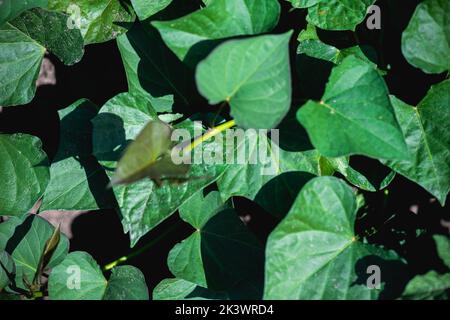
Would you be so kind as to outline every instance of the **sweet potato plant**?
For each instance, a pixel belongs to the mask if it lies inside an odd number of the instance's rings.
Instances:
[[[82,95],[70,105],[59,106],[59,144],[56,154],[46,155],[40,138],[23,131],[0,128],[0,299],[8,299],[360,299],[447,299],[450,287],[450,241],[448,237],[449,213],[446,201],[450,186],[450,1],[444,0],[404,1],[387,0],[89,0],[1,0],[0,13],[0,120],[8,110],[32,103],[44,55],[69,67],[81,61],[86,49],[112,40],[117,43],[129,89],[99,106]],[[89,253],[70,250],[70,239],[39,214],[51,210],[70,216],[73,211],[92,211],[114,209],[130,239],[130,254],[101,267]],[[157,245],[142,238],[173,215],[192,233],[167,253],[167,266],[172,275],[155,286],[148,286],[152,274],[132,266],[134,257],[143,257]],[[407,203],[407,215],[394,205]],[[170,225],[162,242],[174,232]],[[98,229],[95,237],[102,237],[104,230]]]

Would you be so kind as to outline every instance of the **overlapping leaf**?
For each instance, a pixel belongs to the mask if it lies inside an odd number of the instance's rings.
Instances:
[[[95,260],[87,252],[72,252],[56,267],[53,270],[49,278],[49,297],[53,300],[148,300],[148,291],[143,274],[137,268],[130,266],[123,266],[114,268],[109,281],[106,280],[100,268]]]
[[[42,195],[46,188],[49,181],[49,175],[48,160],[46,155],[42,148],[41,141],[36,137],[24,134],[13,134],[15,135],[0,134],[0,181],[2,181],[0,188],[0,214],[10,216],[22,216],[28,212]]]
[[[47,11],[43,9],[37,8],[25,12],[14,20],[0,26],[0,63],[2,67],[0,71],[0,105],[7,106],[25,104],[31,101],[36,91],[36,82],[44,55],[47,49],[57,56],[63,63],[70,65],[79,61],[84,53],[82,38],[79,29],[68,29],[67,24],[67,15],[60,13]]]
[[[9,0],[4,0],[0,2],[0,25],[1,25],[15,18],[19,15],[24,11],[32,8],[39,7],[46,8],[48,4],[48,0],[29,0],[25,1]]]
[[[161,38],[156,30],[146,22],[142,22],[135,24],[131,30],[117,39],[118,46],[121,54],[127,76],[129,91],[135,94],[139,94],[149,98],[155,109],[159,112],[166,112],[171,110],[174,101],[187,105],[191,90],[188,80],[192,77],[190,72],[173,54],[164,44]]]
[[[224,101],[230,104],[232,115],[238,125],[245,128],[274,128],[280,123],[290,108],[292,91],[289,58],[289,42],[292,32],[279,35],[272,35],[262,36],[241,40],[232,40],[221,45],[217,48],[204,60],[199,65],[196,72],[196,80],[198,88],[201,94],[208,99],[210,104],[217,104]]]
[[[330,157],[336,157],[353,154],[360,154],[383,159],[405,159],[409,154],[401,131],[389,100],[387,87],[382,78],[372,65],[353,56],[349,56],[339,65],[334,68],[327,85],[325,93],[320,102],[309,101],[297,112],[297,118],[306,129],[313,144],[322,155]]]
[[[60,122],[60,141],[58,151],[50,167],[50,181],[44,195],[40,210],[94,210],[111,207],[114,203],[114,199],[106,189],[108,179],[103,169],[93,155],[92,144],[92,125],[90,121],[97,115],[98,107],[83,98],[59,112]],[[137,103],[138,98],[129,97],[130,103]]]
[[[16,266],[16,273],[15,282],[12,287],[25,288],[24,280],[31,284],[39,267],[39,264],[47,242],[54,232],[54,227],[48,222],[36,215],[30,215],[22,218],[12,217],[8,220],[0,225],[0,251],[3,250],[10,254],[14,261]],[[64,259],[67,254],[69,245],[67,238],[61,235],[59,242],[48,263],[45,267],[47,270],[56,266]]]
[[[360,1],[348,0],[289,0],[295,8],[308,8],[308,13],[307,20],[322,29],[329,30],[355,30],[356,26],[364,20],[369,6],[375,3],[375,0],[364,0]]]
[[[354,232],[354,225],[356,217],[357,205],[356,198],[351,189],[341,180],[331,177],[320,177],[312,180],[305,185],[288,214],[269,236],[266,253],[265,299],[373,299],[378,297],[382,289],[370,288],[366,285],[369,276],[366,272],[368,266],[376,263],[382,269],[396,258],[395,255],[362,242]],[[383,269],[384,274],[390,273],[389,269]]]
[[[193,164],[188,177],[194,177],[186,182],[175,184],[166,182],[160,187],[150,180],[143,180],[130,185],[123,185],[114,187],[114,192],[121,211],[122,221],[125,232],[129,232],[132,246],[145,234],[173,213],[196,192],[216,180],[225,169],[224,165]],[[93,119],[94,131],[93,147],[95,156],[106,169],[111,177],[118,161],[124,149],[131,140],[135,138],[148,122],[156,119],[155,111],[143,104],[125,105],[121,103],[121,95],[112,99],[103,106],[99,114]],[[178,126],[192,132],[196,126],[198,131],[202,133],[202,128],[190,121],[186,121]],[[206,143],[201,146],[205,149],[216,148],[214,143]]]
[[[230,289],[240,281],[249,278],[262,270],[263,264],[263,249],[254,235],[250,233],[240,220],[234,210],[225,208],[218,192],[211,192],[205,198],[201,192],[195,195],[179,209],[181,218],[192,225],[196,230],[192,235],[175,246],[170,252],[168,258],[168,266],[172,273],[178,278],[186,280],[205,288],[219,290]]]
[[[3,289],[9,285],[11,281],[15,276],[16,271],[15,270],[15,264],[13,260],[9,254],[6,251],[0,250],[0,291],[1,293]]]
[[[114,39],[119,35],[126,32],[135,19],[135,14],[130,4],[125,1],[117,0],[98,0],[94,1],[88,0],[49,0],[49,8],[53,10],[64,12],[70,15],[70,19],[67,23],[74,28],[79,28],[83,36],[85,44],[99,43]]]
[[[197,53],[191,51],[201,50],[206,45],[208,41],[243,35],[253,35],[263,33],[272,30],[278,22],[280,11],[280,6],[277,0],[236,0],[232,1],[224,0],[215,0],[205,8],[175,20],[153,22],[153,25],[157,28],[168,47],[177,55],[180,60],[184,60]]]
[[[450,188],[450,138],[449,111],[448,107],[450,103],[450,81],[448,80],[432,87],[425,98],[421,101],[417,107],[412,107],[408,105],[396,98],[392,96],[392,103],[398,120],[406,140],[410,155],[410,157],[401,161],[385,161],[384,163],[400,174],[417,183],[438,198],[441,204],[444,205]]]
[[[157,13],[167,7],[172,1],[173,0],[154,0],[150,1],[146,0],[131,0],[134,9],[140,20],[144,20]]]

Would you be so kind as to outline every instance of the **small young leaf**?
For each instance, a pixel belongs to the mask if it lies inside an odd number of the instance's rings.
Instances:
[[[40,261],[45,250],[47,241],[52,237],[55,228],[45,220],[36,215],[30,215],[21,219],[13,217],[0,224],[0,249],[9,253],[14,260],[16,265],[16,274],[14,287],[22,288],[26,288],[22,279],[27,279],[30,285],[39,269]],[[60,240],[50,259],[43,269],[45,271],[56,266],[64,259],[67,254],[69,245],[68,240],[65,236],[61,236]]]

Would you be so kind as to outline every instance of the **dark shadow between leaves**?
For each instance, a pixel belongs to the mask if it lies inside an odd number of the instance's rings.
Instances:
[[[255,197],[255,202],[265,209],[266,211],[271,213],[281,221],[289,211],[303,186],[310,180],[314,178],[315,176],[309,173],[303,172],[286,172],[274,178],[264,185]]]
[[[218,213],[207,222],[201,231],[201,254],[208,288],[218,291],[222,291],[230,289],[235,286],[243,280],[253,278],[264,274],[264,248],[257,239],[244,225],[236,214],[234,210],[230,209],[226,209]]]
[[[400,261],[396,260],[386,260],[374,255],[370,255],[358,260],[355,265],[355,271],[358,277],[356,281],[351,285],[368,285],[368,279],[373,273],[369,267],[374,266],[378,267],[380,271],[380,277],[381,283],[384,287],[379,296],[379,300],[385,300],[398,298],[404,290],[405,286],[411,278],[406,265]]]

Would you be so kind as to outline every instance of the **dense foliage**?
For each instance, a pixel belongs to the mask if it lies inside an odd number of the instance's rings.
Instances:
[[[399,5],[395,1],[355,0],[216,0],[202,1],[146,0],[0,0],[0,105],[4,110],[32,102],[41,65],[46,53],[69,67],[82,59],[85,46],[116,40],[127,78],[128,91],[113,97],[100,108],[84,97],[59,110],[59,145],[55,156],[48,157],[38,137],[19,132],[0,134],[0,299],[198,299],[447,299],[450,291],[450,241],[443,228],[438,233],[426,222],[412,223],[386,208],[386,201],[401,201],[389,194],[389,187],[400,179],[420,187],[427,200],[444,210],[450,186],[450,2],[446,0],[418,0],[397,44],[407,62],[421,73],[428,91],[419,101],[395,94],[386,81],[395,70],[407,88],[410,79],[387,64],[383,25],[387,16],[395,20]],[[167,264],[173,276],[148,289],[143,271],[131,265],[120,265],[152,248],[152,243],[102,268],[90,254],[80,251],[69,252],[70,240],[38,214],[47,211],[91,211],[114,208],[132,247],[169,217],[178,214],[182,224],[192,226],[192,233],[168,253]],[[244,217],[249,210],[253,216],[269,214],[276,223],[266,232],[254,232]],[[436,269],[417,269],[414,257],[429,253],[431,247],[438,260]],[[222,160],[175,164],[173,153],[182,152],[184,157],[198,153]],[[242,142],[230,147],[225,134],[235,133],[246,128]],[[188,139],[172,142],[171,135],[182,130],[191,134]],[[236,157],[244,151],[246,161],[230,163],[227,159]],[[373,19],[381,19],[381,29],[367,27]],[[269,155],[267,162],[252,161],[262,153]],[[432,245],[424,248],[417,239],[427,238]],[[433,220],[433,211],[420,213]],[[373,4],[383,6],[381,11],[371,9]],[[374,179],[373,170],[383,173]]]

